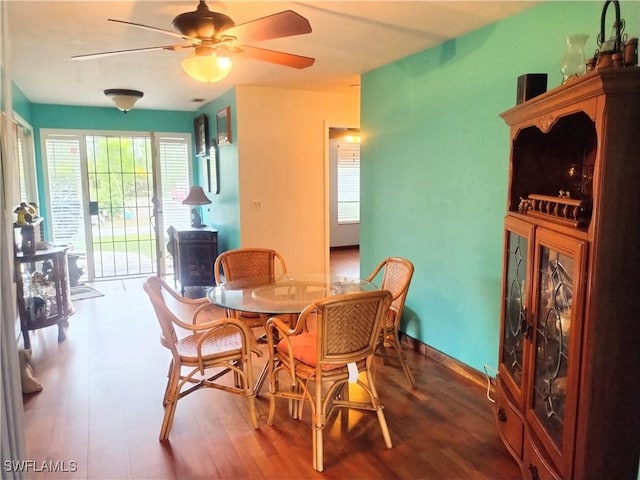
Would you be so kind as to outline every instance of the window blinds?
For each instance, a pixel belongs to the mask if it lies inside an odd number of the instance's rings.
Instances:
[[[338,192],[338,224],[360,222],[360,144],[345,143],[338,146],[337,188]]]

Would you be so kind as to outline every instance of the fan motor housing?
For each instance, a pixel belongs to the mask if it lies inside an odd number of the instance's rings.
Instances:
[[[206,4],[201,1],[197,10],[183,13],[175,17],[172,22],[173,27],[182,34],[189,37],[202,38],[213,38],[221,32],[234,26],[235,24],[231,18],[224,14],[210,11]]]

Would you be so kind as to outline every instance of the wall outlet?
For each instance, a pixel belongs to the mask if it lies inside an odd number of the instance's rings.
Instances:
[[[263,204],[262,200],[252,200],[251,205],[251,210],[254,211],[262,211],[263,209]]]

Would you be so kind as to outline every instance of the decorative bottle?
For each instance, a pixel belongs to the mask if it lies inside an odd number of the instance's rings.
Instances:
[[[562,60],[561,69],[563,76],[563,84],[573,78],[580,76],[586,72],[586,68],[585,45],[589,35],[583,34],[571,35],[566,37],[566,49]]]

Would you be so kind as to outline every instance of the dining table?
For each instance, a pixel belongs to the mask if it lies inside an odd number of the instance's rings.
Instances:
[[[280,316],[289,315],[289,324],[293,327],[297,319],[298,314],[308,305],[320,299],[335,295],[375,290],[379,287],[364,279],[339,274],[327,273],[284,273],[271,281],[267,279],[243,279],[231,282],[224,282],[208,290],[206,297],[211,303],[228,310],[256,313],[265,316]],[[258,378],[254,390],[257,395],[268,374],[267,363]]]

